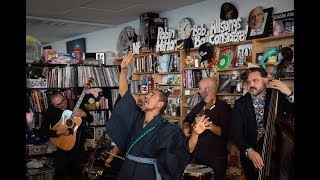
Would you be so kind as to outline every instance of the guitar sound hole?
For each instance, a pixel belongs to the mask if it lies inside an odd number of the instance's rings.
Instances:
[[[69,118],[66,122],[66,124],[68,127],[72,127],[73,125],[73,121],[70,119]]]

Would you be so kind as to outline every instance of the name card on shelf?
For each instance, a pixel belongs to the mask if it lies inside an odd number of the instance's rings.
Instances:
[[[27,79],[27,88],[47,88],[47,79]]]

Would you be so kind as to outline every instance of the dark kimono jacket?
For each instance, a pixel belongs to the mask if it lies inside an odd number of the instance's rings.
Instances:
[[[131,144],[145,132],[149,129],[153,127],[158,123],[160,123],[157,127],[142,138],[131,148],[129,154],[139,157],[146,158],[156,158],[156,162],[158,170],[162,178],[166,180],[178,179],[180,180],[187,165],[190,157],[188,142],[188,138],[184,134],[182,130],[177,125],[171,124],[163,120],[160,115],[157,116],[152,120],[143,128],[143,124],[145,117],[145,113],[136,104],[136,102],[128,90],[125,95],[116,103],[106,129],[106,132],[119,148],[122,152],[127,152]],[[151,180],[156,178],[154,165],[136,162],[126,158],[118,174],[117,179],[129,180],[139,180],[146,179]]]

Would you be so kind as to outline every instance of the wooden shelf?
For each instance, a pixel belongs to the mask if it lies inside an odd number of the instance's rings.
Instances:
[[[137,75],[150,74],[154,74],[154,72],[141,72],[139,73],[137,72],[132,73]]]
[[[196,91],[200,88],[186,88],[187,91],[187,89],[191,91]]]
[[[228,71],[239,70],[243,70],[247,69],[247,66],[241,66],[241,67],[227,68],[221,69],[217,69],[218,72],[224,71]]]
[[[178,54],[181,68],[179,72],[162,72],[164,73],[147,72],[133,73],[133,79],[138,80],[142,80],[140,75],[149,74],[154,74],[154,87],[166,88],[172,86],[175,88],[180,89],[182,93],[186,90],[190,90],[190,95],[183,95],[180,104],[180,117],[164,115],[166,116],[162,116],[167,119],[180,120],[180,122],[187,116],[188,110],[193,108],[193,106],[186,106],[187,97],[191,96],[199,90],[196,86],[193,88],[183,88],[183,83],[175,84],[162,84],[162,80],[166,75],[175,74],[179,75],[183,79],[184,74],[184,70],[206,70],[206,67],[187,67],[185,63],[186,56],[192,56],[196,57],[200,59],[199,54],[199,48],[191,48],[187,51],[183,49],[171,51],[159,52],[149,52],[133,56],[139,58],[150,55],[159,56],[166,54]],[[248,44],[252,45],[252,59],[251,63],[257,63],[256,59],[256,53],[265,52],[266,49],[272,47],[277,47],[280,45],[286,46],[294,43],[293,38],[295,34],[287,34],[283,35],[274,37],[268,37],[257,39],[248,40],[236,42],[214,45],[213,48],[221,48],[231,46],[235,46]],[[222,69],[217,69],[218,73],[226,73],[231,74],[232,71],[238,71],[240,72],[248,68],[246,66],[239,67],[235,67]],[[236,98],[243,95],[243,93],[217,93],[218,98],[228,98],[229,95],[231,99],[232,98]],[[294,78],[283,78],[283,80],[287,80],[286,83],[292,83]],[[134,97],[141,95],[143,96],[147,94],[136,93]],[[268,67],[269,69],[274,65],[267,63]],[[173,97],[177,98],[180,97],[171,95],[168,97]],[[137,98],[143,98],[142,96]]]
[[[169,95],[169,97],[176,98],[180,97],[178,96],[180,95]]]
[[[279,64],[279,61],[275,61],[277,62],[268,62],[267,61],[266,66],[275,66]],[[290,62],[289,65],[294,65],[294,62]],[[257,63],[255,64],[261,66],[261,64],[259,63]]]
[[[156,85],[163,86],[180,86],[182,84],[162,84],[156,83]]]
[[[155,75],[165,75],[176,74],[180,74],[180,72],[164,72],[162,73],[155,73]]]
[[[160,56],[158,55],[169,54],[176,54],[174,53],[180,54],[180,50],[174,50],[170,51],[166,51],[160,52],[156,52],[153,54]]]
[[[251,44],[253,40],[246,40],[244,41],[234,42],[222,44],[216,45],[216,47],[223,47],[232,46],[236,46],[244,44]]]
[[[275,36],[267,37],[263,38],[255,39],[252,41],[258,42],[271,41],[284,39],[289,38],[293,38],[294,36],[294,34],[292,33],[288,34],[286,34],[279,36]]]
[[[134,57],[142,57],[151,55],[155,55],[154,54],[153,52],[147,52],[145,53],[139,54],[135,54]]]
[[[205,70],[207,68],[203,67],[193,67],[189,68],[184,68],[184,70]]]

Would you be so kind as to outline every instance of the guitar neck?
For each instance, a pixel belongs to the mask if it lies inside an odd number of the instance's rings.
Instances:
[[[88,90],[91,86],[94,80],[92,77],[90,77],[83,90],[73,110],[72,114],[70,118],[73,119],[74,117],[74,115],[73,115],[75,111],[79,109],[81,103],[85,95],[86,90]]]
[[[75,111],[79,109],[80,106],[85,95],[85,91],[88,89],[86,88],[85,87],[81,94],[74,108],[72,113],[71,118],[72,120],[74,117],[74,115],[73,115]]]

